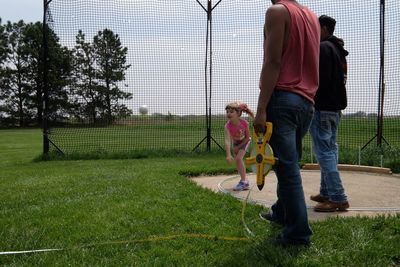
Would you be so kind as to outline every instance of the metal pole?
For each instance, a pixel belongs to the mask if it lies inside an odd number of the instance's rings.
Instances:
[[[42,118],[43,136],[43,154],[47,155],[49,151],[48,127],[48,59],[49,55],[48,40],[48,34],[47,17],[48,6],[51,1],[43,0],[43,7],[44,5],[43,14],[43,18],[42,39],[43,37],[42,44],[42,57],[43,79],[43,108],[42,110],[43,114]]]
[[[383,130],[383,113],[385,85],[384,75],[384,71],[385,37],[385,0],[381,0],[380,5],[380,80],[379,89],[380,87],[379,94],[378,111],[377,140],[377,144],[380,148],[382,144]]]
[[[381,147],[382,143],[382,139],[388,146],[389,144],[385,139],[383,135],[384,113],[384,105],[385,83],[384,73],[385,41],[385,0],[380,0],[380,70],[379,77],[378,100],[378,106],[377,125],[376,134],[360,149],[362,150],[368,146],[376,137],[377,141],[377,147]]]
[[[208,0],[207,13],[207,17],[209,28],[209,32],[210,36],[209,41],[210,52],[209,59],[210,64],[209,73],[209,89],[208,108],[209,108],[208,113],[207,137],[207,151],[211,151],[211,108],[212,78],[212,5],[211,0]]]
[[[213,7],[212,4],[212,0],[207,0],[207,9],[197,0],[196,0],[198,4],[202,7],[207,14],[207,21],[206,44],[205,70],[205,85],[206,107],[206,136],[201,140],[199,144],[196,145],[193,151],[197,149],[203,141],[206,141],[206,151],[211,151],[211,141],[214,141],[223,151],[223,148],[213,139],[211,131],[211,127],[212,125],[211,120],[212,110],[211,106],[212,98],[212,10],[223,0],[219,0]],[[209,74],[209,79],[207,78]]]

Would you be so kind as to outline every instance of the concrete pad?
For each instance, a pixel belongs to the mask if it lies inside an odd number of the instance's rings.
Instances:
[[[371,173],[354,171],[340,171],[341,175],[350,206],[348,212],[334,212],[324,213],[312,211],[316,203],[309,199],[310,195],[319,193],[320,173],[318,170],[302,170],[301,172],[307,207],[310,220],[321,220],[329,217],[342,216],[372,216],[393,214],[400,213],[400,177],[395,175]],[[252,173],[248,174],[251,189],[247,191],[236,192],[231,189],[237,184],[240,179],[238,175],[205,176],[192,178],[192,180],[201,186],[208,188],[215,192],[230,194],[238,199],[245,200],[269,207],[276,201],[276,192],[277,180],[274,172],[272,170],[266,177],[264,188],[260,191],[255,184],[256,182],[256,176]]]

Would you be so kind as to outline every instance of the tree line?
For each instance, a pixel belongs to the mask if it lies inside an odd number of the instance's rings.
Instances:
[[[47,120],[53,123],[69,121],[110,124],[118,117],[130,116],[132,112],[120,101],[132,99],[132,94],[124,91],[119,86],[120,82],[124,80],[126,72],[130,66],[126,61],[128,50],[122,46],[119,36],[109,29],[100,30],[91,40],[87,40],[84,33],[80,30],[76,35],[74,47],[70,49],[61,45],[59,39],[53,30],[49,28],[44,28],[42,22],[26,23],[22,20],[14,23],[9,21],[3,25],[0,17],[0,126],[5,127],[17,126],[21,127],[42,125],[45,114],[44,109],[44,101],[47,96]],[[44,29],[46,29],[47,53],[44,53],[43,38]]]

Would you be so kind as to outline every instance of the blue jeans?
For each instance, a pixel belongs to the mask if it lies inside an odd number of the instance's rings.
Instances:
[[[274,166],[274,170],[278,179],[277,194],[278,199],[272,207],[272,219],[276,221],[284,226],[281,238],[293,243],[308,244],[312,233],[308,222],[308,218],[300,170],[298,163],[301,158],[302,148],[302,139],[308,131],[313,116],[314,110],[312,103],[299,95],[285,91],[275,90],[269,102],[267,109],[267,120],[273,123],[273,132],[270,140],[270,144],[274,152],[274,156],[278,158],[278,163]]]
[[[320,195],[328,198],[334,202],[347,202],[347,197],[345,194],[340,175],[337,167],[338,161],[338,152],[336,140],[338,126],[339,126],[341,115],[341,111],[316,111],[310,128],[310,132],[312,139],[313,149],[321,169],[321,176]]]

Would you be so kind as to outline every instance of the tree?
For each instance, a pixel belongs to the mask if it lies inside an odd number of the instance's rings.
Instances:
[[[34,52],[40,51],[40,54],[32,54],[35,61],[40,63],[35,73],[41,77],[36,80],[43,82],[43,71],[46,67],[48,71],[47,85],[48,92],[48,113],[47,115],[50,122],[63,121],[69,117],[73,105],[70,101],[69,86],[71,83],[71,57],[72,59],[71,51],[66,47],[61,46],[59,39],[52,29],[47,27],[43,28],[43,23],[37,22],[30,28],[30,32],[27,34],[30,46]],[[35,105],[38,109],[38,122],[41,123],[43,114],[42,106],[45,93],[37,85],[36,90]],[[47,30],[48,55],[48,59],[45,61],[43,57],[42,43],[43,39],[43,29]],[[44,84],[42,88],[45,88]]]
[[[6,60],[8,52],[7,49],[8,46],[7,41],[7,36],[5,31],[5,27],[6,26],[2,25],[2,21],[0,17],[0,67],[2,67],[3,62]]]
[[[36,121],[40,126],[44,118],[43,102],[48,95],[47,108],[49,121],[64,121],[72,115],[91,119],[95,123],[98,118],[105,119],[110,124],[116,116],[129,116],[132,112],[125,105],[118,102],[122,99],[131,99],[132,95],[119,89],[118,84],[125,79],[125,72],[130,67],[126,62],[127,47],[122,47],[119,37],[109,30],[100,31],[93,39],[93,43],[85,42],[85,36],[80,30],[76,38],[76,46],[72,51],[60,45],[59,40],[54,31],[41,23],[25,24],[22,20],[17,23],[8,22],[5,26],[0,23],[0,117],[11,118],[13,124],[23,126]],[[43,40],[43,29],[46,33],[48,48],[47,59],[44,59]],[[46,73],[46,83],[44,83],[44,73]]]
[[[5,26],[2,25],[1,17],[0,20],[0,121],[4,126],[4,117],[3,119],[4,114],[4,110],[2,93],[1,92],[6,85],[5,82],[5,68],[3,64],[7,58],[8,54],[8,41],[7,36],[5,32]]]
[[[23,34],[26,26],[24,22],[21,20],[15,24],[8,21],[5,27],[4,35],[7,40],[6,45],[3,49],[7,52],[1,57],[3,58],[2,79],[1,85],[0,98],[3,102],[2,107],[2,111],[10,117],[21,126],[24,126],[28,121],[32,119],[32,111],[28,109],[27,102],[32,90],[29,86],[29,80],[28,73],[30,67],[28,63]]]
[[[16,23],[9,22],[4,27],[4,38],[7,45],[2,48],[6,52],[1,54],[3,59],[1,71],[1,80],[0,101],[1,111],[16,125],[23,126],[33,122],[41,125],[43,118],[43,103],[44,97],[43,71],[45,67],[49,70],[48,88],[49,100],[49,120],[59,120],[65,118],[68,114],[71,105],[68,100],[68,94],[66,89],[69,82],[70,62],[70,53],[68,49],[60,46],[58,38],[52,30],[48,28],[49,59],[46,64],[42,58],[43,52],[42,48],[43,38],[42,32],[43,28],[43,24],[39,22],[26,24],[22,20]]]
[[[101,94],[104,106],[99,107],[103,109],[103,117],[104,115],[110,124],[116,116],[127,115],[132,112],[123,104],[117,103],[121,99],[132,99],[132,94],[123,91],[119,89],[118,82],[125,80],[125,71],[131,66],[126,64],[127,47],[122,47],[119,36],[108,29],[104,29],[103,31],[99,31],[95,37],[94,35],[93,43],[94,53],[98,70],[97,72],[98,86],[98,92]]]
[[[85,41],[85,35],[80,29],[76,37],[76,44],[72,52],[73,56],[73,69],[72,73],[73,87],[73,93],[75,96],[75,102],[77,102],[77,116],[87,118],[95,124],[101,104],[101,96],[97,89],[98,87],[98,83],[96,79],[97,74],[95,57],[94,53],[94,49],[91,43]]]

